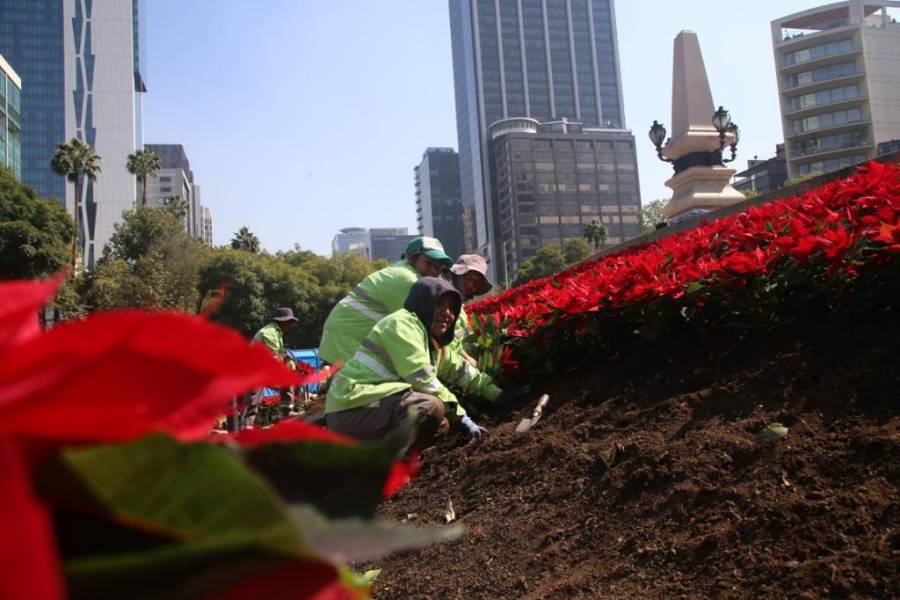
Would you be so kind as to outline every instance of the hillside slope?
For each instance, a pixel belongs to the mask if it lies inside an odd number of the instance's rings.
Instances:
[[[515,424],[530,411],[531,405],[487,419],[492,431],[484,441],[467,444],[456,434],[425,453],[422,474],[380,509],[385,518],[413,523],[440,523],[449,497],[468,533],[459,541],[393,557],[376,565],[383,569],[375,588],[376,598],[455,598],[900,597],[900,418],[899,319],[890,301],[880,311],[827,317],[810,315],[773,334],[760,336],[723,332],[706,339],[686,339],[663,346],[644,344],[543,381],[538,391],[549,392],[552,401],[539,425],[527,435],[514,434]],[[786,437],[770,441],[759,434],[776,420],[790,428]]]

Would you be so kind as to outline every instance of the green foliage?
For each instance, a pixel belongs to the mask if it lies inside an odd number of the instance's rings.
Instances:
[[[563,269],[567,264],[563,251],[559,246],[553,245],[549,245],[540,247],[532,257],[525,260],[520,266],[513,284],[519,285],[528,281],[550,275]]]
[[[182,199],[178,194],[174,196],[168,197],[163,200],[163,208],[172,214],[177,219],[182,222],[188,215],[189,206],[186,200]]]
[[[751,189],[743,189],[745,190],[740,190],[741,192],[745,197],[745,198],[750,199],[754,198],[760,195],[760,194],[757,190]]]
[[[806,174],[797,175],[789,178],[785,181],[781,187],[789,187],[804,182],[813,178],[817,177],[823,173],[814,171]]]
[[[573,238],[564,244],[563,249],[564,258],[567,264],[572,264],[588,258],[591,254],[590,246],[586,240],[581,238]]]
[[[126,166],[129,172],[136,176],[137,180],[142,184],[142,199],[141,206],[147,206],[147,187],[146,183],[147,177],[156,175],[159,171],[161,164],[159,156],[155,154],[152,150],[144,148],[128,155]]]
[[[261,248],[259,238],[254,234],[245,226],[243,226],[235,234],[230,243],[232,249],[248,252],[254,254],[258,254]]]
[[[597,220],[593,220],[590,224],[585,226],[582,234],[585,239],[592,244],[593,244],[595,252],[599,250],[600,246],[607,240],[607,229]]]
[[[665,221],[663,213],[663,207],[667,204],[667,200],[663,199],[656,199],[641,207],[640,216],[640,223],[644,233],[650,233],[656,230],[656,225]]]
[[[272,256],[255,254],[224,247],[211,252],[200,268],[199,289],[201,304],[206,307],[222,284],[227,288],[222,303],[212,315],[213,320],[234,327],[249,337],[267,322],[276,306],[292,307],[299,320],[298,324],[285,334],[285,344],[290,347],[313,347],[318,345],[324,322],[333,306],[354,286],[375,269],[374,264],[357,254],[337,255],[326,258],[298,248]]]
[[[74,233],[74,224],[60,203],[51,199],[40,199],[33,189],[19,182],[10,170],[0,165],[0,279],[31,279],[48,277],[60,271],[71,260],[70,247]]]
[[[94,271],[86,278],[85,301],[92,308],[151,307],[171,309],[189,312],[196,308],[198,296],[197,287],[199,263],[204,250],[203,246],[185,231],[182,223],[165,209],[140,207],[124,213],[122,223],[118,224],[106,250]]]

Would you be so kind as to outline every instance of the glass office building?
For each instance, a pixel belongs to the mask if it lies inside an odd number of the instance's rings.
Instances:
[[[417,218],[419,234],[440,239],[447,254],[454,258],[465,253],[466,238],[473,239],[474,232],[466,232],[466,221],[460,195],[459,162],[458,154],[451,148],[428,148],[423,155],[421,163],[414,168]]]
[[[22,77],[22,181],[38,190],[39,195],[54,197],[65,203],[70,213],[74,213],[74,191],[64,178],[53,173],[50,164],[56,145],[76,137],[93,146],[101,158],[102,173],[96,183],[84,183],[81,213],[83,250],[87,265],[92,265],[111,235],[124,210],[133,207],[136,195],[135,179],[125,168],[127,157],[138,146],[140,93],[146,90],[140,72],[138,0],[105,1],[79,0],[0,0],[0,52]]]
[[[449,0],[460,163],[461,193],[464,205],[474,207],[476,230],[476,250],[493,262],[499,259],[496,184],[491,178],[491,155],[489,130],[492,124],[505,119],[530,118],[542,123],[568,121],[578,123],[583,130],[617,130],[630,137],[625,128],[613,0]]]
[[[7,166],[20,180],[22,176],[21,171],[21,92],[22,82],[15,70],[8,64],[1,54],[0,57],[0,164]]]

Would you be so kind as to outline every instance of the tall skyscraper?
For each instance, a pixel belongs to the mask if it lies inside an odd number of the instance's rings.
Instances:
[[[459,161],[458,154],[451,148],[428,148],[423,155],[421,163],[414,168],[417,218],[419,234],[440,239],[448,256],[455,257],[465,253],[465,223],[463,207],[460,194]]]
[[[0,164],[7,166],[20,180],[22,176],[21,169],[21,93],[22,83],[20,77],[0,54]]]
[[[831,171],[864,161],[877,155],[877,144],[900,137],[900,3],[895,0],[848,0],[807,10],[775,20],[771,25],[788,171],[789,176]]]
[[[86,263],[91,266],[111,235],[124,210],[133,207],[136,195],[135,179],[125,168],[127,157],[139,144],[140,93],[146,91],[140,68],[138,0],[0,0],[0,52],[16,69],[24,82],[22,100],[22,180],[44,196],[52,196],[64,202],[70,213],[75,212],[73,187],[49,168],[56,145],[76,137],[93,146],[102,159],[102,173],[95,183],[85,182],[83,192],[84,251]]]
[[[496,198],[496,183],[491,176],[491,125],[503,119],[530,118],[540,122],[573,121],[585,129],[613,129],[630,136],[625,129],[613,0],[449,0],[460,161],[461,193],[464,205],[474,207],[477,250],[493,262],[499,259],[498,208]]]

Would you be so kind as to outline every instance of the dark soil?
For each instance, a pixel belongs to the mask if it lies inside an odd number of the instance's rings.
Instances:
[[[391,557],[374,565],[383,569],[373,592],[379,600],[394,598],[836,598],[900,597],[900,368],[900,320],[891,312],[803,327],[755,342],[736,338],[693,341],[680,348],[647,345],[562,374],[538,386],[552,396],[542,421],[528,434],[515,434],[515,424],[529,413],[534,402],[494,419],[488,438],[473,444],[454,434],[424,454],[422,474],[380,509],[384,518],[416,524],[441,524],[449,497],[466,532],[461,540]],[[786,437],[769,441],[760,434],[773,421],[789,427]]]

